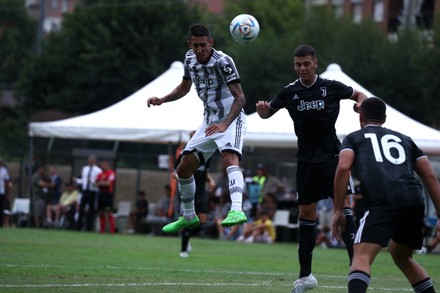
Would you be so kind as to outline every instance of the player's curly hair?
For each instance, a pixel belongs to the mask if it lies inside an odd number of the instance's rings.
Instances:
[[[211,38],[211,35],[208,29],[205,25],[198,23],[191,25],[190,29],[190,33],[189,37],[193,36],[198,37],[205,37]]]

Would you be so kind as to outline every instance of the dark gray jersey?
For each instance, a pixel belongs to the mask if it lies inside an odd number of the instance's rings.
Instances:
[[[414,172],[414,165],[417,159],[426,155],[418,148],[411,138],[400,133],[383,127],[370,125],[350,134],[346,136],[342,143],[342,151],[349,149],[355,152],[355,161],[352,169],[354,177],[360,181],[361,194],[362,194],[366,208],[385,206],[403,206],[424,204],[421,184]]]
[[[282,108],[286,108],[294,122],[295,132],[298,138],[298,160],[315,163],[325,162],[333,158],[338,155],[340,148],[340,142],[337,137],[335,128],[335,124],[340,110],[340,100],[352,98],[354,89],[338,81],[325,79],[318,77],[314,84],[308,87],[303,85],[299,79],[286,86],[280,91],[275,99],[270,102],[270,107],[277,110]]]

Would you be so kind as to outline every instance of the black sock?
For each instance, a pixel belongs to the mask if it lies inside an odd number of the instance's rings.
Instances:
[[[367,290],[370,280],[370,275],[362,271],[356,270],[358,271],[352,271],[349,275],[348,289],[348,293],[365,293]]]
[[[186,229],[186,228],[182,230],[182,235],[181,248],[181,252],[187,251],[188,244],[191,236],[191,229]]]
[[[316,241],[316,225],[315,221],[306,220],[302,219],[299,219],[299,232],[298,251],[298,255],[300,266],[300,271],[299,278],[311,275],[312,265],[312,256],[314,248]]]
[[[349,262],[351,266],[353,255],[353,246],[355,234],[355,230],[356,230],[354,221],[353,217],[353,213],[351,209],[347,207],[343,209],[343,213],[345,217],[346,221],[346,225],[345,229],[346,230],[341,233],[341,238],[342,238],[346,248],[349,258]]]
[[[435,293],[435,290],[433,286],[432,280],[429,277],[417,283],[413,284],[412,285],[413,288],[415,293]]]
[[[182,251],[187,251],[190,238],[198,234],[202,228],[204,224],[200,222],[199,226],[193,229],[188,229],[186,228],[182,230],[182,234],[181,251],[184,252]]]

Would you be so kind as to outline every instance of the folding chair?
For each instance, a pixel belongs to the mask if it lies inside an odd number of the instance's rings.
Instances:
[[[30,205],[30,199],[28,198],[16,198],[14,201],[11,213],[12,215],[12,223],[14,223],[16,227],[23,227],[29,221]]]

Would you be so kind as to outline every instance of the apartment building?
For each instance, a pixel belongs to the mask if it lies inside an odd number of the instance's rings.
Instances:
[[[387,33],[395,33],[400,26],[406,24],[415,25],[429,30],[431,29],[436,15],[440,10],[440,0],[303,0],[307,8],[314,6],[318,6],[327,5],[334,13],[336,17],[346,16],[351,17],[354,22],[358,23],[365,19],[372,19]],[[38,18],[44,17],[43,27],[45,34],[60,28],[63,13],[72,11],[81,0],[26,0],[26,6],[31,14]],[[186,0],[204,6],[213,13],[219,14],[223,14],[225,3],[229,0]]]
[[[327,5],[334,13],[337,17],[346,16],[351,17],[356,24],[364,19],[373,19],[387,34],[395,33],[400,26],[405,24],[414,25],[424,29],[431,30],[436,16],[440,10],[440,0],[305,0],[308,7],[320,5]]]
[[[42,29],[46,34],[56,30],[60,29],[63,15],[65,13],[73,11],[75,7],[81,0],[26,0],[25,3],[26,7],[31,15],[39,19],[43,19],[42,24]]]

